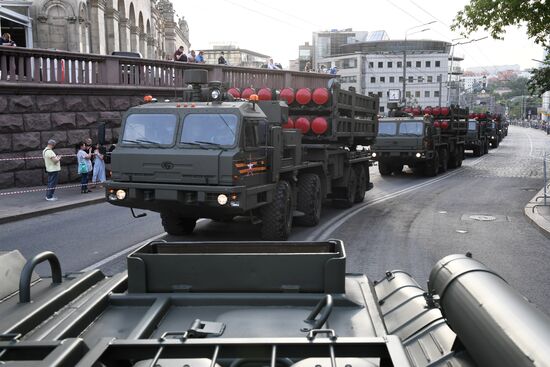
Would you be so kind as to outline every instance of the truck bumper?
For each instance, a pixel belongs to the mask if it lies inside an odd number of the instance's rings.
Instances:
[[[174,211],[194,217],[204,217],[211,218],[232,215],[241,215],[252,209],[259,207],[270,201],[274,184],[270,184],[251,187],[239,186],[211,186],[193,185],[159,184],[120,182],[107,181],[106,186],[106,200],[113,205],[161,212],[166,211]],[[222,204],[218,199],[220,195],[225,195],[227,202]]]
[[[418,164],[424,162],[433,158],[433,151],[409,151],[405,152],[401,151],[376,151],[376,157],[373,153],[373,159],[376,161],[398,163],[406,165],[413,164],[411,165]]]

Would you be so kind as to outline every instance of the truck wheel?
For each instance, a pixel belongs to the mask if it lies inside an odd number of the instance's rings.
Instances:
[[[460,149],[457,155],[457,158],[456,167],[459,168],[461,167],[464,159],[464,150],[462,149]]]
[[[340,209],[349,208],[353,205],[355,197],[357,190],[357,177],[354,169],[350,167],[349,175],[348,184],[346,188],[338,188],[337,192],[337,196],[333,200],[333,206]]]
[[[320,220],[322,203],[321,190],[321,182],[319,177],[317,174],[307,173],[300,176],[298,180],[297,210],[302,212],[305,214],[300,217],[296,217],[294,220],[296,224],[306,226],[314,226],[318,224]]]
[[[286,240],[290,235],[292,224],[292,190],[290,184],[286,181],[280,181],[276,186],[272,202],[262,208],[262,219],[261,236],[263,240],[272,240],[270,241]]]
[[[447,172],[448,168],[449,159],[447,150],[442,150],[441,153],[440,158],[441,156],[441,166],[439,170],[440,173],[444,173]]]
[[[426,163],[424,171],[424,174],[429,177],[434,177],[437,175],[439,168],[439,157],[437,153],[437,151],[431,161],[431,162]]]
[[[169,234],[178,236],[191,234],[194,229],[196,224],[197,218],[190,218],[182,217],[174,213],[164,212],[160,214],[161,218],[162,225],[165,231]]]
[[[379,161],[378,165],[379,171],[382,176],[387,176],[391,175],[391,166],[388,164],[384,162]]]
[[[473,151],[473,155],[476,157],[480,157],[482,154],[481,155],[482,147],[480,146],[476,146],[478,147],[474,147]]]
[[[367,190],[368,182],[368,178],[365,169],[362,165],[360,165],[356,168],[357,184],[357,189],[354,200],[354,203],[359,203],[364,201],[365,194]]]

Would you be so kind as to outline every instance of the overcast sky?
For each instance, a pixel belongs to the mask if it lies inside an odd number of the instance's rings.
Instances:
[[[190,2],[174,0],[174,7],[178,15],[185,17],[189,25],[191,48],[196,50],[208,49],[217,44],[230,44],[272,56],[276,61],[288,66],[288,60],[298,58],[298,46],[306,41],[311,42],[312,31],[349,28],[368,31],[385,30],[391,39],[403,39],[408,28],[435,20],[437,22],[428,26],[430,30],[415,34],[413,30],[409,32],[408,39],[431,39],[447,41],[461,37],[458,33],[451,32],[449,27],[455,15],[469,1],[463,0],[363,0],[359,1],[343,0],[332,1],[268,0],[207,0]],[[527,38],[525,28],[512,27],[507,32],[503,41],[487,39],[467,45],[456,46],[455,54],[464,56],[462,67],[514,64],[519,64],[522,69],[536,67],[538,63],[531,59],[542,60],[542,48]],[[475,39],[488,35],[485,31],[469,37]]]

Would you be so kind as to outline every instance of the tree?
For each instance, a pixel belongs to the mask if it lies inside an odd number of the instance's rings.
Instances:
[[[507,26],[526,25],[528,38],[533,38],[535,43],[544,47],[550,52],[550,7],[547,0],[470,0],[470,3],[458,12],[451,27],[452,30],[460,30],[462,35],[466,36],[480,29],[488,31],[494,39],[503,39]],[[540,95],[543,91],[550,90],[550,60],[547,55],[547,61],[541,68],[533,70],[533,76],[529,82],[529,90]]]

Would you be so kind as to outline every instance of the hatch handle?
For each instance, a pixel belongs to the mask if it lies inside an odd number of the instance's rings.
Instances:
[[[51,269],[52,283],[59,284],[62,282],[62,275],[60,263],[54,252],[46,251],[36,255],[31,259],[27,261],[21,272],[19,287],[19,303],[29,303],[31,299],[30,291],[33,269],[39,264],[48,260]]]
[[[307,340],[313,341],[317,335],[318,334],[327,334],[329,339],[334,342],[337,338],[337,335],[333,329],[313,329],[311,330],[310,330],[307,336]]]
[[[310,331],[314,329],[321,329],[326,322],[333,308],[333,299],[331,295],[327,295],[318,302],[314,309],[304,321],[309,324],[313,324],[312,328],[303,328],[302,331],[306,332]],[[319,315],[318,319],[315,318]]]

